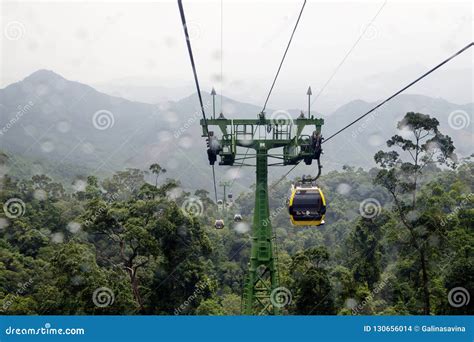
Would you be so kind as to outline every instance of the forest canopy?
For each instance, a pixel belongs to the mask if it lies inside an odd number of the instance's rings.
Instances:
[[[0,200],[4,208],[0,215],[0,310],[3,315],[32,314],[76,315],[80,314],[237,315],[241,313],[241,293],[248,262],[254,194],[250,191],[242,193],[220,209],[205,189],[185,191],[171,173],[154,161],[148,170],[125,169],[103,179],[92,176],[79,176],[70,185],[40,173],[26,180],[7,173],[2,176]],[[326,225],[312,228],[291,227],[284,202],[290,183],[289,179],[271,188],[270,205],[272,224],[276,238],[280,285],[289,292],[282,313],[302,315],[364,315],[473,314],[473,302],[468,299],[474,288],[474,209],[473,182],[474,164],[470,158],[458,160],[452,140],[438,130],[439,122],[430,116],[418,113],[407,113],[397,126],[405,135],[395,135],[387,141],[387,148],[373,156],[379,167],[366,170],[345,165],[342,170],[326,173],[317,181],[327,197]],[[214,219],[224,218],[227,227],[221,230],[214,229]],[[243,224],[233,224],[231,218],[237,213],[243,216]],[[0,161],[7,169],[10,162],[9,155],[2,153]]]

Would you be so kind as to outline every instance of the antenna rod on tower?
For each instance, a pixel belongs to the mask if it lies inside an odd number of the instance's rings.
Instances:
[[[310,111],[310,107],[311,103],[310,99],[312,94],[311,86],[309,86],[307,91],[308,99],[308,118],[311,118]]]
[[[213,86],[211,93],[211,94],[213,98],[213,119],[215,119],[215,100],[216,92]]]

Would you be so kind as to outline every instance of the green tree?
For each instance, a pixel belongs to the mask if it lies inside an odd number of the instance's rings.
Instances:
[[[454,150],[454,146],[450,137],[442,134],[438,129],[439,123],[436,119],[424,114],[409,112],[398,124],[398,129],[403,131],[405,137],[398,135],[393,136],[387,143],[388,147],[398,147],[405,153],[401,155],[396,151],[384,152],[380,151],[375,154],[374,159],[382,168],[376,176],[375,184],[383,185],[393,197],[396,212],[399,217],[402,226],[408,231],[410,244],[418,253],[421,267],[424,305],[423,314],[430,314],[431,308],[430,300],[429,277],[426,242],[431,234],[419,224],[417,208],[417,193],[419,189],[419,177],[431,166],[437,164],[455,167],[457,160]],[[411,197],[407,198],[410,193]]]
[[[126,202],[119,202],[107,203],[102,200],[96,199],[89,202],[87,207],[87,211],[83,220],[91,223],[87,228],[89,232],[96,234],[99,238],[94,241],[101,244],[101,239],[105,239],[107,243],[105,245],[117,253],[108,253],[108,259],[113,265],[116,261],[127,272],[134,297],[141,310],[144,310],[144,303],[140,291],[139,270],[149,263],[151,258],[159,254],[159,243],[155,236],[155,231],[159,224],[156,215],[156,211],[158,204],[152,201],[148,202],[139,200]]]
[[[167,172],[167,170],[161,167],[158,163],[153,163],[149,168],[149,169],[155,176],[155,187],[159,186],[158,185],[158,178],[160,174],[163,174]]]
[[[295,302],[294,307],[294,313],[301,315],[314,315],[321,314],[326,315],[335,314],[334,300],[328,271],[324,268],[323,264],[328,261],[329,255],[325,247],[321,247],[307,249],[307,250],[298,253],[293,257],[292,266],[292,275],[294,280],[293,297]]]
[[[383,248],[380,242],[382,235],[381,227],[386,219],[379,216],[375,218],[360,218],[357,222],[347,241],[347,258],[355,280],[360,283],[367,282],[369,289],[372,290],[375,284],[379,281],[382,267],[381,261],[383,252]]]
[[[196,314],[199,315],[211,315],[213,316],[224,315],[224,311],[218,300],[210,298],[205,300],[200,303],[196,310]]]

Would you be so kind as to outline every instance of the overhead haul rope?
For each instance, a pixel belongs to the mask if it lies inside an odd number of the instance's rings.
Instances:
[[[441,67],[473,46],[474,42],[471,42],[460,50],[437,65],[429,70],[425,73],[401,89],[359,117],[333,134],[322,142],[323,143],[328,141],[343,131],[359,121],[394,98],[427,76]],[[274,188],[294,170],[298,164],[296,164],[281,178],[271,187]]]
[[[292,41],[294,35],[297,28],[304,9],[306,4],[306,0],[304,0],[298,17],[296,23],[294,27],[288,43],[282,58],[276,74],[274,78],[268,94],[262,110],[262,114],[264,112],[269,99],[275,84],[281,69]]]
[[[264,113],[266,106],[271,95],[273,89],[275,85],[285,59],[290,47],[293,38],[299,23],[306,4],[306,0],[304,0],[299,14],[291,35],[287,45],[280,63],[274,78],[268,94],[267,96],[263,107],[261,113]],[[249,147],[248,147],[243,158],[242,164],[239,166],[238,173],[243,165],[243,161],[246,159],[249,149]],[[256,132],[257,128],[256,126],[252,136],[252,139]],[[234,184],[235,180],[235,178],[234,177],[232,184]]]
[[[352,52],[357,46],[358,44],[364,36],[367,31],[375,21],[376,19],[382,11],[386,4],[388,0],[385,0],[376,13],[370,22],[366,25],[365,29],[361,32],[358,38],[345,55],[335,69],[323,86],[318,92],[311,103],[312,106],[323,92],[332,80]]]
[[[192,50],[191,43],[186,22],[182,1],[178,0],[178,5],[183,28],[186,40],[189,55],[193,72],[195,83],[197,90],[198,95],[201,108],[203,120],[204,122],[205,132],[208,136],[210,138],[207,121],[199,83],[196,68]],[[217,202],[217,191],[214,166],[212,164],[213,181],[215,196],[216,204]]]
[[[471,42],[463,48],[448,58],[431,69],[398,91],[391,96],[356,119],[323,141],[323,143],[328,141],[346,129],[359,121],[383,105],[397,96],[401,93],[415,84],[442,66],[450,61],[470,48],[474,45],[474,42]]]

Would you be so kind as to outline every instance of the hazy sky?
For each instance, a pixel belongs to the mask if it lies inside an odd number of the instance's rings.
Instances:
[[[38,69],[50,69],[72,80],[93,84],[125,79],[134,85],[152,85],[168,87],[178,87],[192,84],[192,75],[176,1],[19,1],[9,2],[1,0],[1,67],[0,88],[19,80]],[[393,1],[386,2],[379,15],[321,96],[321,102],[341,99],[341,93],[346,101],[356,97],[372,100],[388,94],[398,82],[411,80],[473,40],[473,10],[471,1]],[[200,79],[205,90],[213,84],[217,91],[240,100],[258,104],[263,102],[299,12],[302,1],[223,1],[223,84],[221,80],[221,1],[184,1],[184,4]],[[383,4],[385,0],[369,1],[308,1],[286,61],[269,105],[273,107],[294,108],[300,106],[299,99],[304,103],[307,85],[312,85],[314,94],[325,83],[341,60]],[[459,102],[472,101],[472,63],[473,55],[472,50],[448,65],[438,77],[455,78],[464,91],[459,91],[451,84],[448,89],[419,85],[414,92],[428,93],[434,97],[443,96]],[[390,87],[383,89],[381,81],[385,78]]]

